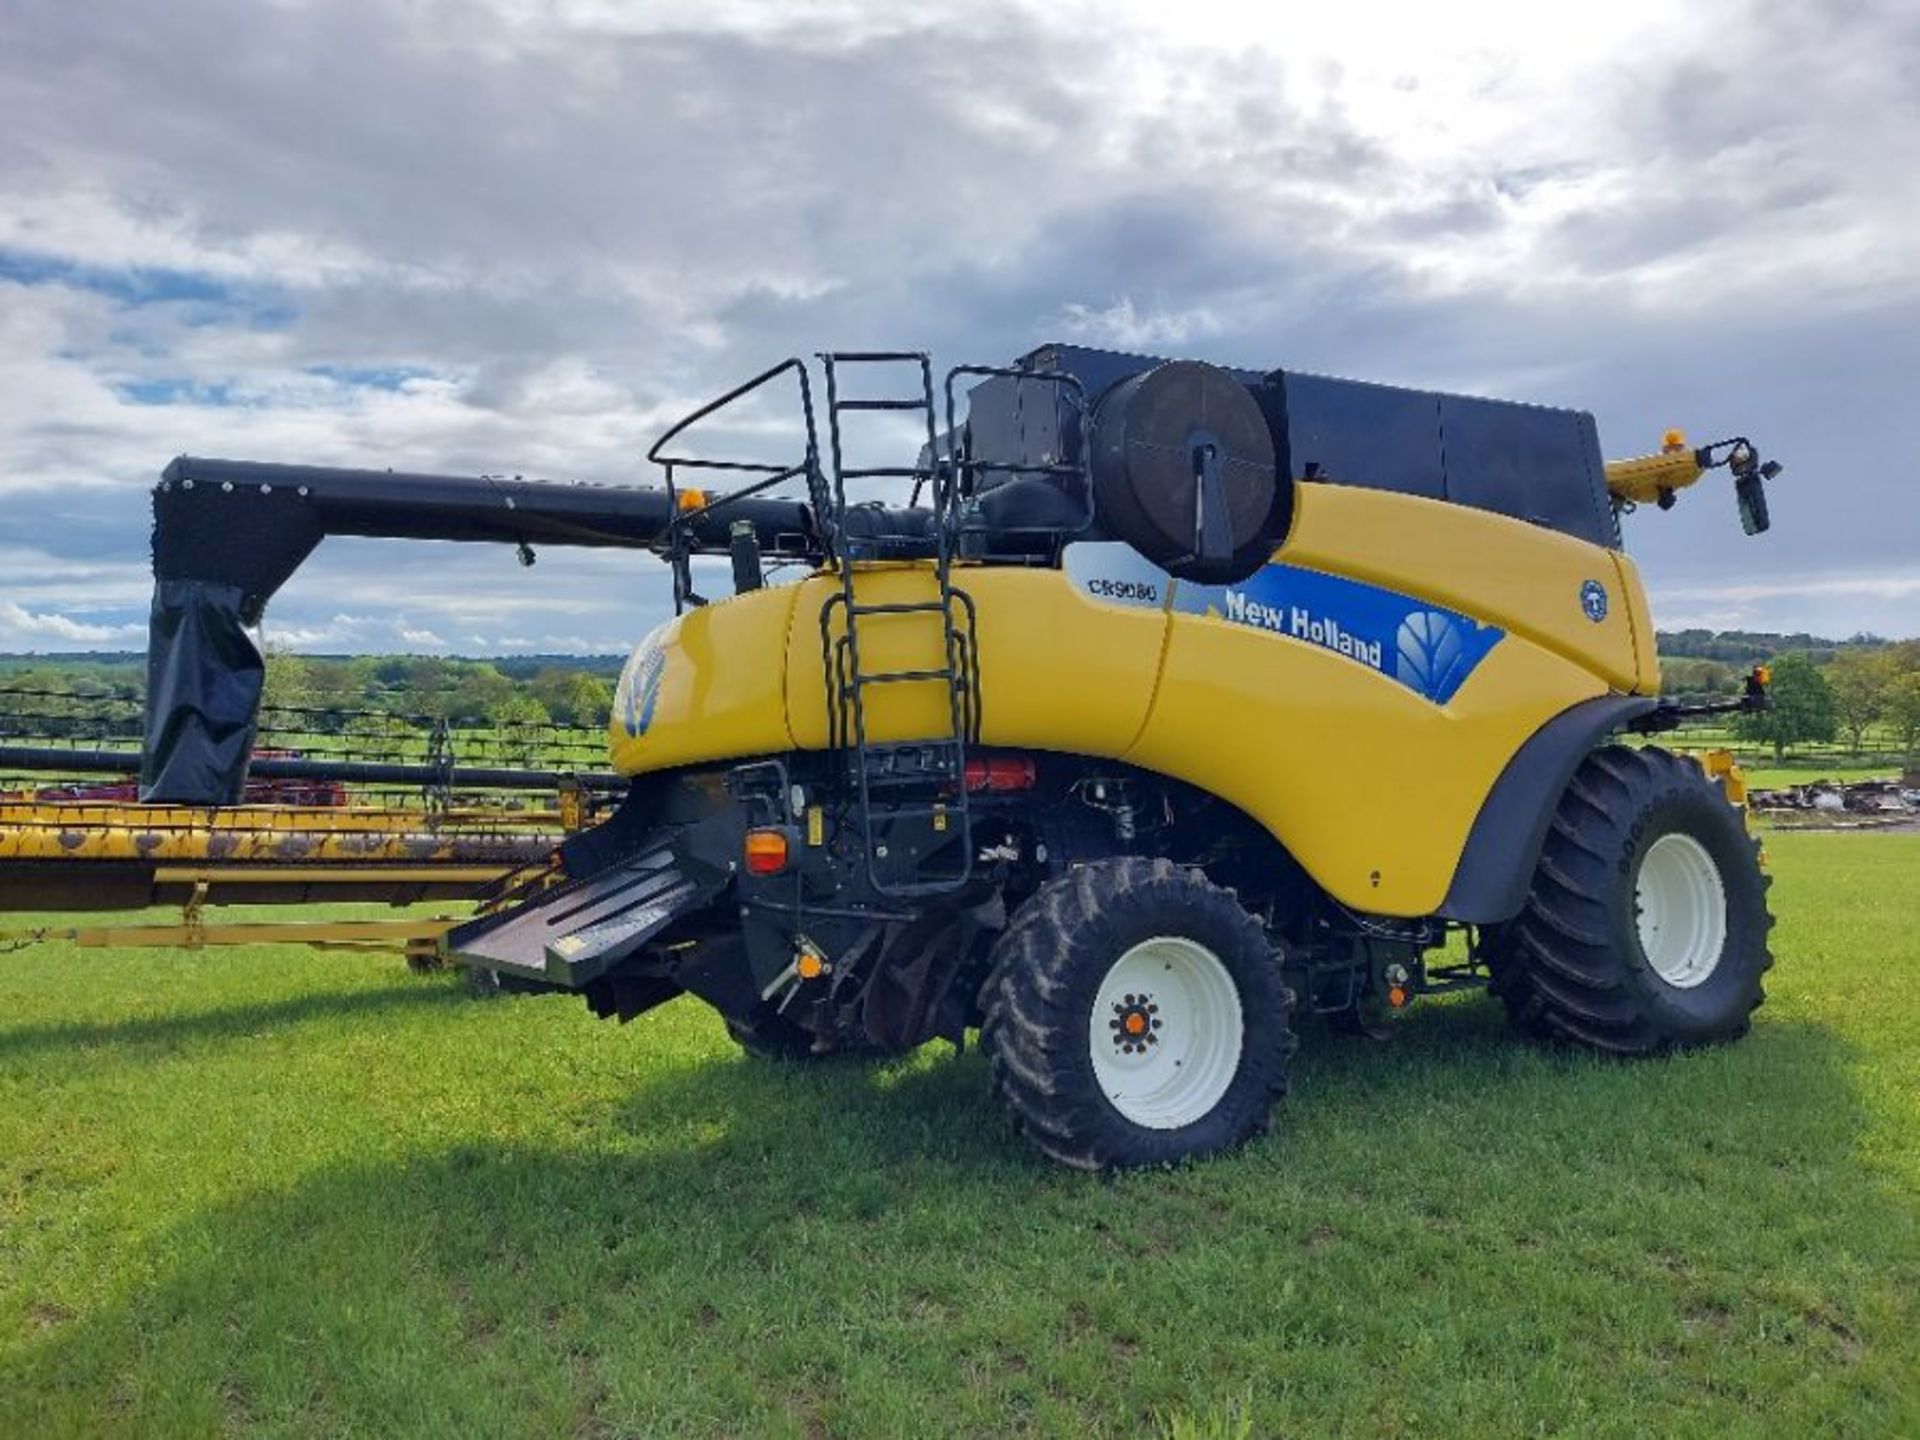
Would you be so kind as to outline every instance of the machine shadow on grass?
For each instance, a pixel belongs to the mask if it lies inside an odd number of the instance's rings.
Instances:
[[[364,1019],[373,1021],[397,1011],[460,1003],[463,998],[459,990],[443,985],[427,988],[415,983],[397,983],[375,989],[301,994],[295,997],[166,1014],[149,1018],[62,1022],[0,1029],[0,1061],[70,1051],[96,1064],[101,1050],[167,1049],[196,1042],[241,1040],[265,1030],[316,1021]]]
[[[1432,1224],[1485,1230],[1475,1245],[1511,1246],[1524,1263],[1545,1263],[1492,1214],[1559,1125],[1581,1125],[1584,1152],[1604,1152],[1608,1194],[1591,1196],[1571,1176],[1536,1175],[1574,1208],[1560,1222],[1603,1231],[1622,1195],[1657,1195],[1674,1182],[1671,1147],[1694,1144],[1686,1133],[1642,1145],[1634,1097],[1660,1097],[1664,1067],[1608,1065],[1519,1044],[1485,1000],[1434,1005],[1381,1043],[1311,1032],[1302,1048],[1296,1102],[1280,1111],[1273,1136],[1241,1154],[1182,1171],[1108,1183],[1059,1171],[1030,1155],[999,1119],[977,1054],[885,1064],[774,1065],[733,1058],[660,1067],[625,1099],[580,1102],[574,1145],[484,1137],[395,1164],[328,1168],[288,1191],[252,1196],[185,1221],[152,1244],[153,1281],[97,1313],[48,1325],[0,1388],[0,1420],[11,1433],[31,1433],[38,1399],[61,1396],[97,1421],[189,1420],[233,1427],[268,1417],[323,1429],[485,1426],[503,1394],[527,1399],[522,1423],[541,1425],[539,1404],[617,1412],[617,1428],[698,1428],[697,1399],[724,1374],[788,1384],[778,1335],[801,1322],[837,1355],[871,1331],[904,1343],[931,1314],[950,1326],[954,1366],[993,1365],[976,1311],[1000,1294],[1031,1294],[1043,1326],[1084,1327],[1112,1265],[1167,1261],[1244,1271],[1250,1318],[1273,1300],[1256,1275],[1276,1251],[1306,1292],[1352,1284],[1326,1234],[1346,1235],[1352,1207],[1387,1207],[1351,1228]],[[1748,1107],[1732,1143],[1759,1156],[1738,1179],[1703,1171],[1708,1204],[1746,1209],[1762,1226],[1787,1213],[1806,1184],[1869,1192],[1892,1225],[1902,1202],[1854,1153],[1864,1116],[1851,1086],[1848,1044],[1813,1022],[1775,1019],[1745,1048],[1675,1062],[1712,1065],[1725,1054]],[[1417,1148],[1379,1122],[1383,1095],[1428,1099]],[[1790,1177],[1766,1148],[1785,1115],[1804,1174]],[[1473,1154],[1451,1178],[1429,1173],[1432,1154]],[[1116,1396],[1068,1395],[1097,1425]],[[1151,1332],[1113,1341],[1122,1352],[1167,1342]],[[328,1014],[318,999],[268,1010]],[[1351,1303],[1394,1305],[1391,1289]],[[400,1003],[376,991],[357,1004]],[[498,1135],[522,1128],[505,1112]]]

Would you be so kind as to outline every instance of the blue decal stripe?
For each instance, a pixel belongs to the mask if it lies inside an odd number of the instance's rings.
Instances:
[[[630,737],[639,738],[645,735],[651,724],[658,700],[665,667],[665,654],[656,638],[649,637],[630,661],[622,680],[624,689],[624,728]]]
[[[1436,704],[1447,704],[1505,633],[1448,608],[1357,580],[1274,562],[1237,585],[1209,586],[1175,582],[1172,607],[1176,612],[1202,614],[1335,651],[1380,673]]]

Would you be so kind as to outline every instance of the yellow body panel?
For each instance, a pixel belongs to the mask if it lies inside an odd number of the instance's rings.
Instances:
[[[965,567],[954,570],[954,584],[972,599],[982,674],[982,739],[986,743],[1117,757],[1131,745],[1146,721],[1169,621],[1164,609],[1130,610],[1095,602],[1054,570],[1013,567]],[[940,663],[941,629],[937,615],[923,613],[862,618],[859,631],[864,671],[932,668]],[[828,736],[818,623],[793,626],[786,688],[788,712],[800,748],[822,748]],[[948,733],[944,685],[908,683],[868,688],[868,733],[878,740]],[[935,598],[933,574],[927,566],[896,566],[858,571],[856,586],[861,603],[901,603]],[[817,616],[820,605],[839,590],[838,580],[816,577],[803,585],[795,614]],[[844,635],[844,613],[837,605],[832,615],[834,639]]]
[[[1611,556],[1619,582],[1619,592],[1625,602],[1623,608],[1631,626],[1637,663],[1636,682],[1630,689],[1632,693],[1652,696],[1660,692],[1660,672],[1655,630],[1648,599],[1635,562],[1622,551],[1613,551]]]
[[[1309,568],[1347,576],[1445,605],[1524,637],[1592,671],[1617,690],[1634,691],[1640,678],[1631,609],[1616,589],[1627,582],[1604,550],[1561,533],[1483,510],[1407,495],[1348,487],[1301,484],[1291,533],[1277,557]],[[1596,623],[1581,607],[1581,589],[1591,579],[1613,589],[1604,617]]]
[[[821,749],[828,744],[828,713],[820,621],[823,606],[842,592],[838,575],[816,575],[801,583],[789,643],[784,692],[777,701],[785,706],[799,748]],[[936,613],[864,616],[859,628],[861,670],[866,674],[941,668],[943,631]],[[936,683],[908,682],[867,687],[865,705],[870,739],[904,738],[952,733],[946,687]],[[937,598],[934,573],[928,565],[864,565],[856,571],[856,592],[861,604],[920,604]],[[835,604],[829,617],[835,642],[846,634],[844,606]]]
[[[782,691],[798,586],[767,588],[692,610],[654,630],[638,647],[623,671],[608,727],[612,764],[620,773],[633,774],[722,759],[779,753],[794,748]],[[807,610],[803,620],[814,636],[814,664],[818,665],[817,608]]]
[[[1349,580],[1412,605],[1453,610],[1483,646],[1464,678],[1438,702],[1393,676],[1391,657],[1362,657],[1289,633],[1273,613],[1266,628],[1195,609],[1221,594],[1161,582],[1148,603],[1099,600],[1061,569],[956,566],[953,582],[973,600],[982,684],[982,742],[1110,758],[1188,781],[1240,807],[1273,833],[1331,895],[1356,909],[1412,917],[1441,905],[1474,818],[1508,760],[1541,726],[1573,704],[1613,692],[1651,692],[1657,682],[1651,627],[1637,572],[1624,556],[1497,514],[1389,492],[1301,484],[1292,529],[1274,559],[1295,578]],[[819,616],[839,590],[838,577],[818,574],[796,584],[754,591],[689,613],[642,642],[622,678],[613,719],[614,765],[624,773],[827,745],[827,704]],[[949,734],[944,686],[914,681],[869,689],[868,737],[876,743]],[[943,659],[936,615],[862,618],[863,670],[934,669]],[[904,603],[934,596],[930,563],[862,566],[856,581],[861,603]],[[845,632],[838,605],[829,610],[835,638]]]
[[[1407,917],[1430,914],[1440,905],[1478,809],[1511,755],[1547,720],[1579,701],[1608,692],[1593,674],[1515,635],[1501,640],[1447,706],[1436,706],[1391,680],[1321,646],[1255,631],[1218,617],[1177,615],[1160,691],[1146,732],[1124,760],[1192,783],[1241,807],[1272,832],[1332,896],[1355,909]]]

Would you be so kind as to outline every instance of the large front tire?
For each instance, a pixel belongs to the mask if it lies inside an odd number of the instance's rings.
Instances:
[[[1600,1052],[1641,1055],[1728,1041],[1745,1033],[1764,996],[1761,977],[1770,966],[1766,877],[1741,813],[1696,763],[1662,749],[1609,746],[1587,757],[1558,805],[1522,915],[1489,936],[1487,955],[1494,987],[1517,1026],[1536,1035],[1563,1038]]]
[[[996,945],[984,996],[982,1039],[997,1092],[1028,1139],[1049,1158],[1077,1168],[1101,1170],[1168,1164],[1236,1147],[1266,1130],[1274,1102],[1285,1093],[1293,1037],[1289,1027],[1290,1000],[1261,924],[1226,890],[1171,862],[1128,858],[1084,865],[1043,887],[1022,907]]]

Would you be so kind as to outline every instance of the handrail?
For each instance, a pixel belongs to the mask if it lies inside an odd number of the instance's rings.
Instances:
[[[687,602],[704,603],[693,590],[689,554],[684,539],[688,526],[738,501],[754,496],[795,478],[805,478],[822,557],[831,560],[835,549],[835,522],[825,481],[820,469],[818,438],[807,367],[799,357],[790,357],[686,415],[657,438],[646,454],[647,460],[661,467],[668,497],[667,556],[673,576],[675,612],[680,613]],[[707,459],[667,453],[666,446],[695,425],[792,371],[797,377],[806,439],[805,450],[799,463],[783,466],[758,462]],[[754,483],[711,497],[702,497],[701,503],[683,510],[675,480],[675,468],[764,476]]]
[[[649,449],[646,457],[649,462],[663,466],[682,465],[692,468],[723,469],[774,473],[783,467],[753,463],[706,461],[691,457],[669,456],[661,453],[666,445],[697,423],[791,370],[798,376],[807,434],[806,458],[817,463],[817,442],[811,402],[811,389],[806,366],[797,356],[789,358],[711,401],[683,418],[660,436]]]

